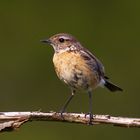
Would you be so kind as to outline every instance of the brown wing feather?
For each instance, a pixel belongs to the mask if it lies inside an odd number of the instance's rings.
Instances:
[[[83,55],[83,58],[87,60],[88,64],[94,69],[92,70],[96,70],[98,73],[100,77],[104,77],[104,67],[102,63],[90,52],[86,49],[84,48],[85,49],[81,49],[81,52],[80,50],[82,57]]]

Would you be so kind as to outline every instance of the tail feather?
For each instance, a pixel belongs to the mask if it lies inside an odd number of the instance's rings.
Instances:
[[[109,90],[113,92],[118,91],[123,91],[123,89],[122,89],[116,85],[115,85],[112,83],[106,80],[105,79],[105,83],[104,86],[109,89]]]

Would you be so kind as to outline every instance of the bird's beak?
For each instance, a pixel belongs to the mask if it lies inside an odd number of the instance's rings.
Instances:
[[[50,39],[45,39],[43,40],[39,40],[43,43],[51,44],[51,43]]]

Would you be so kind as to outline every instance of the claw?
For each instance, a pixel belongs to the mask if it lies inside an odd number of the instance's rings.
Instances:
[[[61,109],[60,114],[61,118],[64,120],[63,112],[64,113]]]
[[[93,125],[92,121],[93,117],[93,114],[90,112],[85,114],[85,119],[88,114],[89,116],[89,120],[88,125]]]

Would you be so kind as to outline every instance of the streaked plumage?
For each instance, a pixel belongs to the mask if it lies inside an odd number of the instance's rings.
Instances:
[[[72,92],[71,96],[66,103],[61,112],[62,113],[64,112],[68,104],[72,98],[76,90],[81,89],[83,89],[87,91],[89,95],[90,101],[90,123],[92,118],[91,99],[91,91],[95,89],[95,88],[99,86],[103,86],[107,87],[110,91],[122,91],[122,89],[108,81],[108,77],[106,76],[105,75],[104,67],[100,61],[88,50],[81,45],[72,35],[63,33],[61,33],[53,36],[46,40],[43,40],[43,42],[48,43],[53,46],[55,52],[54,54],[53,61],[56,72],[58,77],[71,88]]]

